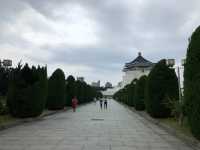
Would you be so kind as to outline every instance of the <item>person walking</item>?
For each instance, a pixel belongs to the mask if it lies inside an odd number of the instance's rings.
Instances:
[[[75,95],[74,98],[72,100],[72,104],[73,112],[77,111],[76,110],[76,108],[78,104],[78,100]]]
[[[107,109],[107,103],[108,103],[106,98],[104,101],[104,109]]]
[[[101,98],[99,102],[100,102],[100,107],[102,110],[103,104],[103,100]]]

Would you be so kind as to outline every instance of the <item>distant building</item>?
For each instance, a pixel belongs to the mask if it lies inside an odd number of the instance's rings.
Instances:
[[[106,82],[105,87],[106,88],[112,88],[112,84],[110,82]]]
[[[96,87],[100,87],[100,80],[97,82],[92,82],[91,86]]]
[[[128,84],[130,84],[133,80],[134,79],[138,79],[142,76],[144,75],[148,75],[155,64],[150,61],[145,59],[139,51],[137,58],[136,58],[132,61],[128,63],[125,63],[125,65],[123,69],[124,74],[123,79],[122,81],[118,83],[119,84],[111,89],[107,89],[107,90],[102,92],[105,98],[106,97],[111,97],[118,91]]]
[[[122,87],[122,81],[120,82],[118,82],[117,87]]]
[[[83,82],[84,82],[84,77],[77,77],[77,80]]]
[[[12,60],[8,59],[7,59],[2,60],[4,61],[0,60],[0,67],[7,67],[5,68],[10,67],[12,66]]]
[[[153,67],[154,65],[155,64],[151,62],[142,57],[142,55],[140,51],[138,54],[138,57],[132,61],[128,63],[126,63],[123,69],[123,72],[126,74],[123,76],[122,87],[124,87],[126,85],[131,83],[133,79],[138,79],[143,75],[148,75]]]

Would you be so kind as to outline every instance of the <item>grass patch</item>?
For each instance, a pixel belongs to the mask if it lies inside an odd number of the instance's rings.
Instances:
[[[191,133],[189,125],[187,119],[184,120],[182,125],[179,125],[178,121],[174,118],[167,118],[165,119],[159,119],[161,122],[166,124],[175,129],[176,129],[177,132],[184,134],[188,136],[193,137],[192,133]]]
[[[9,115],[0,115],[0,125],[10,123],[10,122],[14,122],[15,120],[16,119]]]

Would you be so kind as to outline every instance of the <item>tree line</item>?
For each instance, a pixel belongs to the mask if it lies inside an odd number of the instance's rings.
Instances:
[[[65,73],[60,69],[56,69],[53,73],[48,79],[47,74],[47,67],[39,67],[41,66],[36,67],[34,66],[30,67],[28,64],[22,65],[19,63],[17,67],[8,69],[0,67],[0,114],[4,114],[8,113],[15,117],[22,118],[32,117],[36,117],[42,114],[45,109],[52,110],[59,110],[63,109],[68,106],[71,106],[71,100],[75,95],[78,99],[80,104],[92,101],[95,98],[101,97],[102,95],[101,93],[89,85],[85,82],[78,81],[71,75],[65,79]]]
[[[151,71],[148,76],[143,76],[138,79],[134,79],[131,83],[125,86],[125,87],[114,94],[114,99],[115,99],[128,105],[135,107],[136,110],[146,110],[149,115],[155,118],[161,118],[174,117],[178,119],[182,116],[186,119],[189,124],[191,131],[196,138],[200,139],[200,25],[193,33],[189,40],[189,44],[187,50],[186,61],[184,65],[184,90],[180,101],[179,99],[178,80],[175,71],[175,69],[167,65],[165,58],[156,63]]]

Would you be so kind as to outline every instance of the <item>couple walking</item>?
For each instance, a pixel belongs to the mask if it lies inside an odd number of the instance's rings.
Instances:
[[[104,109],[107,109],[107,105],[108,103],[106,99],[102,100],[101,98],[100,101],[100,107],[102,110],[103,106],[104,103]]]

